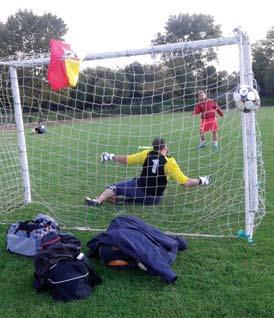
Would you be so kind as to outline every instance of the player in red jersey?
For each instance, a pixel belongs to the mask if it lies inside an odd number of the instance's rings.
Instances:
[[[206,144],[205,139],[205,133],[211,131],[212,133],[212,142],[215,149],[218,149],[218,125],[216,115],[216,111],[222,118],[224,114],[223,112],[215,101],[211,99],[208,99],[206,94],[203,90],[198,92],[198,97],[199,101],[195,106],[194,110],[192,114],[194,115],[201,114],[200,133],[200,142],[199,146],[200,148],[205,147]]]

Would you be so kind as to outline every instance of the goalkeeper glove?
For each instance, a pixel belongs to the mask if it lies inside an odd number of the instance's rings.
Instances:
[[[103,152],[101,155],[101,162],[104,163],[110,160],[113,160],[114,154],[110,154],[107,152]]]
[[[204,177],[199,177],[199,185],[209,185],[211,182],[211,177],[209,176],[202,176]]]

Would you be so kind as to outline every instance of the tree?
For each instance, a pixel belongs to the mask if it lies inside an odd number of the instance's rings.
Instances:
[[[272,63],[267,69],[265,74],[264,79],[265,92],[267,95],[274,96],[274,62],[272,62]]]
[[[3,57],[20,53],[20,52],[27,53],[49,53],[49,42],[51,38],[61,39],[67,33],[67,27],[63,20],[49,13],[46,13],[41,16],[35,15],[32,11],[24,10],[25,11],[20,10],[8,18],[5,24],[0,24],[0,56]]]
[[[159,104],[176,97],[177,91],[181,88],[177,85],[175,77],[170,77],[168,71],[163,64],[151,65],[142,64],[135,62],[125,67],[125,72],[128,85],[130,92],[131,103],[144,106],[150,106],[150,108],[155,104]]]
[[[35,15],[32,11],[24,10],[25,11],[20,10],[14,14],[10,16],[5,24],[0,23],[0,56],[1,58],[20,54],[20,58],[24,54],[45,53],[49,53],[49,43],[52,38],[60,39],[67,33],[67,27],[63,20],[49,13],[46,13],[41,16]],[[47,71],[47,67],[40,67],[26,69],[18,68],[17,70],[19,82],[19,85],[24,92],[21,96],[22,96],[23,111],[33,111],[38,110],[42,115],[42,107],[50,108],[51,107],[50,103],[46,101],[50,95],[50,89],[45,80]],[[56,95],[52,95],[51,100],[52,103],[60,104],[60,98]],[[4,68],[2,71],[2,77],[4,73]],[[25,96],[32,96],[28,98]]]
[[[266,78],[266,74],[274,61],[274,25],[267,33],[265,40],[261,40],[255,43],[252,48],[253,64],[254,77],[257,81],[258,85],[260,88],[260,95],[270,94],[269,87],[268,83],[268,89],[266,89],[266,82],[265,84]],[[272,95],[274,95],[274,91],[272,91]],[[268,74],[267,78],[269,78]]]
[[[158,33],[156,39],[151,41],[155,45],[164,45],[162,44],[181,42],[194,41],[220,37],[221,35],[220,25],[215,25],[213,16],[201,14],[196,14],[190,15],[188,14],[170,15],[165,27],[166,31],[165,34]],[[167,53],[163,57],[166,65],[170,70],[170,76],[175,77],[177,82],[181,87],[181,96],[190,96],[194,94],[192,83],[197,82],[197,84],[202,81],[204,72],[200,71],[196,71],[210,66],[210,62],[215,60],[217,56],[213,49],[207,49],[206,51],[189,49],[189,52],[180,52],[172,53],[172,62]]]
[[[134,98],[139,101],[140,104],[141,100],[139,99],[143,97],[144,75],[145,77],[144,71],[144,69],[143,65],[138,62],[135,62],[131,64],[125,67],[125,73],[130,86],[131,97]]]
[[[221,32],[220,25],[214,25],[214,18],[211,16],[203,14],[195,14],[191,15],[187,14],[179,14],[178,16],[174,15],[170,16],[165,26],[166,32],[165,34],[158,33],[156,39],[151,42],[156,45],[171,43],[186,41],[193,41],[214,38],[221,36]]]

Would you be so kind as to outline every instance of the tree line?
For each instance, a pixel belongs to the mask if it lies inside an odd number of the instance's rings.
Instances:
[[[164,107],[171,108],[178,110],[193,104],[197,88],[207,87],[213,96],[220,96],[225,99],[225,93],[237,85],[237,73],[230,74],[225,70],[216,70],[214,62],[218,57],[212,48],[208,52],[197,51],[193,54],[187,54],[180,52],[163,54],[160,58],[160,63],[154,64],[143,64],[135,62],[117,69],[97,67],[82,69],[76,89],[63,90],[62,94],[51,92],[46,82],[47,67],[38,67],[34,69],[18,69],[18,75],[24,113],[45,109],[49,109],[59,111],[67,108],[96,113],[108,112],[131,113],[148,113],[162,111]],[[12,56],[17,57],[23,54],[49,53],[49,42],[51,38],[63,39],[69,29],[62,19],[49,13],[39,16],[28,10],[20,10],[8,18],[6,23],[0,23],[0,58],[4,59]],[[181,14],[170,16],[166,24],[164,34],[159,33],[150,43],[157,45],[187,41],[194,41],[220,37],[222,35],[220,25],[215,25],[213,16],[201,14]],[[257,80],[261,95],[274,96],[274,80],[273,47],[274,31],[273,27],[268,33],[266,39],[258,42],[252,47],[254,75]],[[0,82],[1,87],[0,96],[0,108],[4,108],[6,104],[9,104],[10,90],[4,82],[9,79],[2,66]]]

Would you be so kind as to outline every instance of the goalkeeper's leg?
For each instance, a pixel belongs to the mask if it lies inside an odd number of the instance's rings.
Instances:
[[[111,186],[114,192],[117,199],[122,198],[121,202],[130,203],[134,203],[148,205],[152,205],[160,203],[161,197],[162,196],[154,196],[148,195],[144,189],[142,187],[138,186],[138,178],[132,178],[134,179],[126,180],[127,181],[117,183]]]
[[[89,206],[97,206],[103,203],[103,202],[111,200],[115,202],[115,199],[117,196],[125,199],[125,202],[139,203],[147,205],[156,204],[160,203],[161,196],[147,196],[142,188],[138,187],[137,180],[136,178],[128,180],[111,185],[95,199],[92,199],[88,197],[85,198],[85,203]]]
[[[104,192],[99,195],[96,199],[91,199],[90,197],[86,197],[85,199],[85,203],[89,206],[97,206],[108,200],[110,200],[114,199],[115,195],[114,191],[111,188],[107,188]]]

